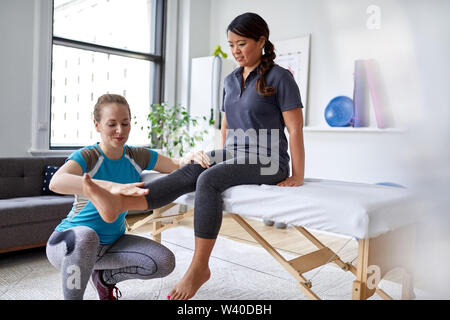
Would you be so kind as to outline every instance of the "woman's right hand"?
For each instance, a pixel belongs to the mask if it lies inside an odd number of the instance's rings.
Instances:
[[[209,168],[211,164],[211,161],[208,155],[207,155],[203,150],[192,153],[190,153],[181,159],[180,163],[180,167],[181,166],[191,163],[193,161],[196,163],[200,164],[203,168]]]

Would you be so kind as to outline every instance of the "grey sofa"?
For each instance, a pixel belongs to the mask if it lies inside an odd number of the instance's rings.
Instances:
[[[54,229],[69,212],[73,204],[73,196],[49,195],[41,195],[44,182],[45,165],[60,166],[64,164],[65,157],[22,157],[20,158],[0,158],[0,253],[36,247],[44,246]]]

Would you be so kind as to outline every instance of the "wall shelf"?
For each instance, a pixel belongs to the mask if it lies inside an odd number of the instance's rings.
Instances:
[[[404,133],[407,131],[404,129],[394,128],[378,129],[380,128],[370,127],[361,127],[357,128],[349,127],[315,127],[305,126],[303,130],[305,132],[346,132],[369,133]]]

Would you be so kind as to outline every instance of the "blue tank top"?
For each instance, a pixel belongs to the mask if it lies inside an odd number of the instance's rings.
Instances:
[[[82,167],[83,173],[88,173],[92,179],[105,180],[120,183],[132,183],[140,181],[140,175],[143,170],[149,170],[153,169],[156,163],[158,156],[156,152],[150,149],[133,147],[125,145],[122,157],[117,160],[111,160],[104,154],[100,147],[97,145],[88,146],[78,150],[71,154],[66,161],[72,160],[78,163]],[[128,211],[122,212],[114,222],[108,223],[103,220],[94,205],[83,195],[75,195],[74,203],[72,208],[65,219],[54,230],[61,231],[77,226],[86,226],[95,230],[98,235],[102,245],[114,243],[121,236],[125,233],[126,229],[125,217]]]

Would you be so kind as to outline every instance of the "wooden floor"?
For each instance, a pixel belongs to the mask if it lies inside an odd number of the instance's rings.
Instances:
[[[294,228],[289,227],[285,229],[280,229],[266,226],[263,222],[251,219],[245,220],[274,247],[277,249],[296,254],[301,255],[314,251],[316,248]],[[339,255],[344,262],[351,262],[356,263],[357,249],[357,241],[353,239],[349,241],[349,239],[321,233],[310,232],[315,236],[323,243]],[[259,245],[230,215],[224,214],[222,225],[219,235],[232,240],[249,244]],[[131,233],[140,233],[151,232],[152,228],[152,224],[147,224],[135,230]],[[142,215],[134,215],[126,218],[130,226],[143,217]],[[192,228],[193,217],[189,217],[180,222],[179,225],[187,226]],[[164,231],[161,236],[164,240]]]

